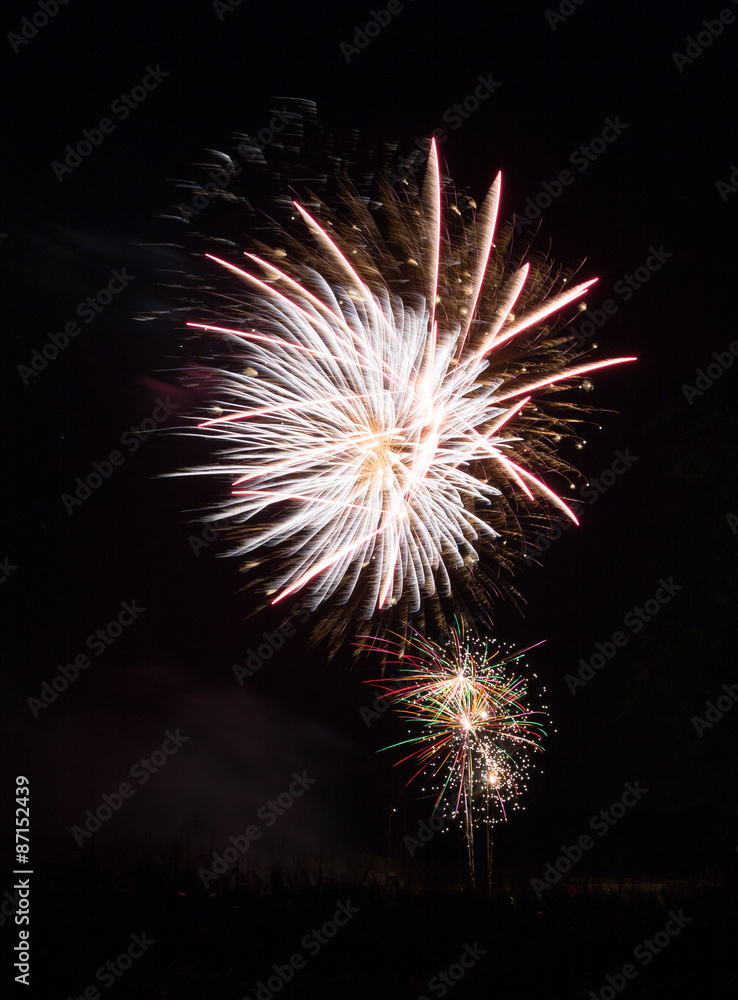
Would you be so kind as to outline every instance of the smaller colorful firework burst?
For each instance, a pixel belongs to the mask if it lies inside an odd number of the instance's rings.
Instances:
[[[542,750],[546,705],[532,706],[528,680],[522,672],[525,653],[495,639],[481,639],[469,634],[463,622],[457,621],[444,645],[438,645],[415,633],[397,659],[387,661],[398,668],[398,676],[369,682],[385,691],[384,700],[411,724],[410,737],[384,749],[407,748],[411,751],[397,763],[412,761],[419,766],[407,784],[422,776],[428,789],[435,795],[434,813],[462,819],[469,839],[476,822],[493,823],[497,818],[507,819],[507,809],[520,807],[520,797],[526,788],[532,754]],[[392,646],[375,643],[374,649],[393,655]]]

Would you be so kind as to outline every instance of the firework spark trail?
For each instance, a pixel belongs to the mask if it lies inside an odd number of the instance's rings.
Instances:
[[[190,322],[192,328],[237,338],[246,363],[240,371],[220,371],[213,412],[198,424],[199,433],[222,441],[226,448],[211,465],[181,473],[231,478],[232,493],[208,519],[241,526],[234,555],[257,554],[257,564],[271,563],[263,588],[274,605],[298,590],[311,611],[330,598],[364,621],[399,603],[406,618],[419,611],[424,600],[466,589],[477,599],[487,599],[473,571],[482,553],[495,555],[500,523],[528,503],[547,517],[549,504],[577,517],[539,474],[568,465],[558,460],[549,441],[570,432],[569,418],[543,414],[535,393],[547,394],[589,372],[634,359],[619,358],[567,367],[570,355],[548,339],[547,319],[583,295],[592,281],[550,295],[537,276],[529,293],[530,263],[508,275],[494,242],[502,185],[498,175],[474,223],[465,226],[462,244],[453,247],[444,225],[444,198],[436,148],[432,143],[424,188],[416,203],[386,191],[389,208],[404,220],[406,262],[391,254],[362,204],[348,204],[358,221],[343,225],[337,217],[322,223],[295,201],[294,207],[315,246],[301,247],[304,259],[287,259],[280,269],[251,252],[244,256],[264,273],[263,279],[211,254],[206,255],[248,288],[241,324]],[[414,271],[412,280],[401,276],[408,266]]]

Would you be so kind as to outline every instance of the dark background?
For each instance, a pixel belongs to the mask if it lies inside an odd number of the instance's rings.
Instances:
[[[218,558],[222,544],[197,545],[204,529],[195,520],[213,484],[158,477],[207,456],[202,445],[166,432],[152,435],[71,514],[61,499],[167,396],[183,415],[193,399],[184,388],[182,294],[170,286],[187,263],[185,227],[164,217],[193,196],[175,182],[201,180],[212,150],[234,151],[234,132],[258,133],[286,97],[313,100],[327,132],[358,133],[360,146],[393,141],[404,156],[435,129],[445,128],[441,163],[457,187],[481,198],[498,170],[504,170],[503,216],[519,215],[567,167],[575,178],[532,224],[538,248],[601,279],[588,296],[590,315],[610,296],[619,306],[595,337],[600,357],[638,355],[638,362],[596,376],[589,402],[602,410],[583,450],[569,455],[590,480],[610,469],[617,449],[638,459],[592,504],[582,504],[580,528],[566,532],[514,579],[527,603],[499,607],[494,621],[500,637],[521,647],[546,639],[529,658],[547,692],[554,731],[521,811],[495,831],[499,885],[516,885],[520,906],[540,906],[529,884],[588,828],[590,817],[620,798],[626,783],[639,781],[648,793],[577,865],[571,876],[691,880],[692,890],[732,879],[738,842],[734,704],[709,728],[693,724],[737,677],[734,651],[738,498],[735,364],[700,394],[683,391],[738,338],[735,316],[735,232],[738,191],[735,73],[738,9],[732,4],[563,4],[571,16],[547,20],[545,4],[409,1],[363,50],[341,52],[381,5],[308,4],[106,3],[70,0],[28,41],[10,39],[40,7],[14,3],[4,7],[2,240],[6,499],[3,600],[7,642],[1,681],[7,798],[16,773],[30,778],[36,906],[78,892],[102,870],[117,890],[143,860],[184,880],[253,820],[256,810],[306,768],[317,782],[283,819],[254,863],[312,866],[316,857],[357,879],[364,869],[462,882],[462,838],[438,837],[412,859],[402,843],[430,813],[388,755],[375,755],[398,731],[387,715],[366,724],[359,709],[372,703],[373,665],[307,648],[310,623],[240,686],[233,671],[283,619],[273,612],[254,617],[235,562]],[[81,849],[69,831],[177,726],[190,741]],[[132,599],[146,611],[51,704],[34,715],[27,701]],[[34,968],[53,969],[59,996],[76,996],[114,945],[57,965],[59,924],[45,916],[34,939]],[[682,588],[604,667],[573,695],[564,681],[658,591],[662,577]],[[42,371],[24,377],[21,369],[118,268],[135,277]],[[116,128],[61,181],[51,166],[107,115]],[[141,83],[149,65],[169,75],[125,121],[110,113],[111,101]],[[618,280],[643,265],[654,247],[671,256],[627,302],[613,290]],[[607,117],[628,125],[583,172],[571,167],[571,154],[601,135]],[[736,18],[690,63],[673,59],[723,8]],[[449,111],[489,75],[501,85],[457,128]],[[578,985],[584,996],[624,961],[617,950]],[[198,995],[242,995],[259,979],[257,966],[240,979]],[[396,996],[416,996],[428,979],[417,971],[405,979]],[[161,981],[180,982],[176,955]],[[623,955],[643,936],[625,928]],[[7,919],[2,928],[9,956],[15,933]],[[222,207],[201,212],[206,230]]]

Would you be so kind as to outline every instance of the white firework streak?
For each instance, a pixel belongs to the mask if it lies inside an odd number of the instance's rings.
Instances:
[[[511,457],[521,435],[505,425],[531,402],[532,393],[599,368],[635,359],[619,358],[574,367],[525,382],[518,377],[507,391],[503,379],[482,380],[500,347],[582,296],[593,281],[581,283],[516,318],[512,313],[529,277],[529,264],[522,265],[500,289],[496,310],[482,336],[472,334],[494,241],[502,176],[498,176],[476,218],[477,251],[465,323],[446,322],[438,293],[442,246],[442,191],[436,147],[432,143],[422,200],[428,245],[421,267],[428,276],[425,297],[403,298],[374,277],[365,280],[323,226],[295,202],[331,278],[330,284],[317,269],[303,265],[300,281],[252,253],[245,256],[265,274],[262,278],[216,257],[208,256],[248,285],[255,302],[250,329],[191,322],[190,327],[240,338],[249,364],[242,372],[219,371],[218,416],[197,425],[226,445],[215,464],[183,473],[231,477],[232,494],[210,518],[249,527],[232,553],[240,556],[276,547],[279,567],[270,574],[267,592],[273,604],[300,590],[303,603],[312,610],[330,598],[340,605],[359,595],[359,618],[366,619],[401,600],[408,613],[418,612],[424,597],[452,593],[451,571],[463,572],[478,561],[480,546],[501,536],[476,511],[503,495],[488,477],[529,501],[554,504],[576,521],[574,513],[545,483]]]

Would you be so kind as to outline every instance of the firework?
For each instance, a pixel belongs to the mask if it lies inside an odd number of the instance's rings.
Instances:
[[[522,672],[525,651],[513,652],[495,639],[483,640],[466,634],[463,624],[450,632],[450,638],[443,647],[418,635],[411,636],[401,659],[396,661],[398,676],[370,682],[385,691],[384,700],[409,722],[416,734],[385,749],[403,747],[411,750],[398,764],[413,761],[418,767],[407,784],[421,776],[435,791],[435,806],[437,810],[445,798],[454,816],[460,811],[465,790],[472,800],[479,796],[486,812],[488,801],[496,804],[504,818],[506,800],[517,806],[519,797],[524,790],[530,754],[542,750],[544,707],[534,709],[527,705],[528,682]],[[387,653],[388,649],[375,641],[374,648]]]
[[[397,645],[404,653],[394,664],[398,669],[398,676],[370,682],[384,691],[384,701],[409,723],[409,737],[385,748],[410,751],[397,762],[398,766],[411,762],[416,768],[407,783],[420,779],[426,792],[435,797],[434,812],[448,819],[460,819],[466,836],[470,877],[474,884],[474,827],[481,822],[487,825],[487,869],[491,874],[491,825],[500,818],[507,820],[507,807],[520,808],[520,797],[526,789],[531,755],[543,749],[545,706],[533,708],[530,704],[528,681],[521,672],[525,651],[514,652],[494,639],[483,640],[467,634],[463,620],[451,631],[449,640],[441,646],[417,634]],[[374,647],[386,655],[392,651],[385,641],[374,639]]]
[[[218,373],[212,408],[194,430],[223,446],[212,464],[183,472],[229,480],[230,490],[208,519],[227,524],[233,555],[244,557],[252,579],[275,605],[295,594],[310,611],[328,601],[339,617],[324,619],[336,636],[352,617],[356,624],[376,617],[407,622],[431,600],[437,623],[446,621],[442,601],[463,598],[485,607],[499,571],[513,562],[511,539],[525,537],[524,518],[534,516],[538,526],[559,509],[576,522],[576,516],[542,475],[573,470],[557,454],[562,435],[573,436],[574,406],[546,398],[558,390],[586,384],[584,374],[631,359],[621,358],[578,364],[572,341],[554,334],[550,318],[583,295],[592,281],[569,286],[569,277],[546,264],[510,264],[510,226],[497,236],[501,183],[499,175],[477,213],[443,188],[436,149],[432,143],[422,192],[395,191],[385,184],[376,213],[347,186],[338,212],[320,202],[292,203],[292,232],[274,230],[279,244],[236,261],[206,255],[233,280],[209,310],[209,322],[190,321],[191,329],[222,336],[236,344],[238,361]]]

